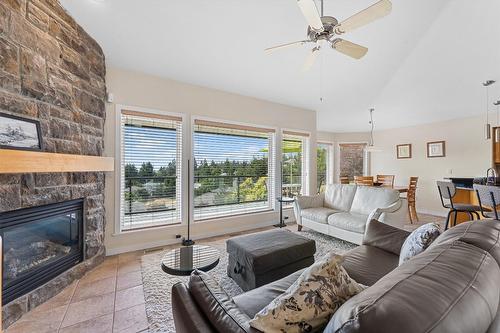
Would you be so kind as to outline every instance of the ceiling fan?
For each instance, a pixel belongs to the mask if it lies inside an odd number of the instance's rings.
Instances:
[[[271,52],[276,50],[298,45],[303,45],[307,43],[313,43],[315,44],[304,64],[303,69],[305,71],[312,67],[316,59],[321,48],[327,45],[340,52],[355,59],[360,59],[367,53],[368,48],[362,46],[337,37],[343,34],[368,24],[389,14],[392,8],[392,3],[388,0],[381,0],[369,7],[345,20],[339,23],[337,19],[331,16],[325,16],[323,12],[323,0],[321,0],[321,17],[313,0],[297,0],[297,3],[308,24],[307,33],[308,39],[279,45],[265,49],[266,52]]]

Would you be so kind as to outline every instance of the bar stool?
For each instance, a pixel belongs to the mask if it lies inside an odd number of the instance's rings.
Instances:
[[[354,178],[354,182],[356,185],[369,186],[373,186],[374,181],[373,176],[355,176]]]
[[[480,211],[481,207],[476,205],[460,203],[453,203],[453,199],[456,194],[456,186],[451,182],[441,181],[437,181],[438,190],[439,192],[442,205],[444,208],[451,209],[448,213],[446,221],[445,230],[447,230],[450,221],[451,213],[454,213],[454,225],[456,225],[457,217],[457,213],[461,212],[466,213],[470,216],[471,220],[474,220],[475,215],[479,220],[480,218],[478,211]],[[450,200],[448,204],[445,204],[444,199]]]
[[[474,183],[473,187],[476,192],[479,203],[481,209],[481,213],[483,217],[492,219],[499,220],[499,214],[496,206],[500,204],[500,188],[496,186],[492,186],[475,184]],[[488,206],[487,208],[484,205]],[[489,207],[493,209],[488,208]]]

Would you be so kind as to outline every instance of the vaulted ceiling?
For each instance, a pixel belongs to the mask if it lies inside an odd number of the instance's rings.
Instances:
[[[485,112],[485,93],[481,83],[487,79],[500,79],[500,21],[497,16],[500,11],[500,0],[421,0],[415,1],[393,0],[393,11],[389,16],[344,36],[344,38],[370,48],[366,57],[360,60],[354,60],[328,49],[322,50],[320,58],[309,72],[303,74],[301,67],[311,47],[307,45],[278,51],[270,55],[263,53],[264,48],[286,42],[304,39],[307,26],[295,0],[140,0],[60,0],[73,16],[103,47],[109,65],[155,75],[194,84],[255,97],[317,111],[319,131],[368,131],[368,109],[374,106],[377,129],[398,127],[481,114]],[[325,14],[342,20],[372,4],[376,0],[324,0]],[[491,100],[500,98],[500,81],[491,90]]]

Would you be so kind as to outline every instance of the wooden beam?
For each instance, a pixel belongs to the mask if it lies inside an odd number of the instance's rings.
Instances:
[[[39,152],[15,150],[4,149],[0,149],[0,173],[38,173],[61,172],[109,172],[114,171],[114,158],[109,157],[91,156],[66,154]]]

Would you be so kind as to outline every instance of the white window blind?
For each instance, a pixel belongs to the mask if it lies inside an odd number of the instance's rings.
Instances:
[[[329,143],[321,142],[317,142],[317,185],[318,193],[324,192],[324,186],[333,182],[333,144]]]
[[[122,111],[121,118],[121,203],[120,207],[121,221],[121,231],[178,223],[181,219],[181,186],[182,118],[135,112],[131,111]]]
[[[307,150],[308,144],[308,134],[294,132],[284,131],[282,141],[282,196],[292,198],[300,195],[304,195],[308,194],[308,154]]]
[[[275,134],[273,130],[259,127],[235,125],[196,119],[195,122],[193,138],[194,142],[194,219],[198,220],[242,214],[272,209],[274,194],[274,167],[275,155],[274,140]]]

